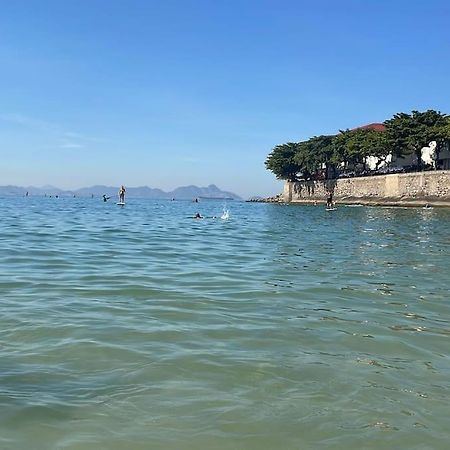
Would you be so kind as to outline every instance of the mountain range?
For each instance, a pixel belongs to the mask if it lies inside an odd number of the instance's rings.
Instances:
[[[135,198],[170,199],[191,200],[195,198],[224,199],[241,199],[237,194],[219,189],[216,185],[211,184],[206,187],[200,187],[193,185],[179,187],[169,192],[156,188],[151,188],[147,186],[127,188],[126,195]],[[0,186],[0,196],[25,196],[27,192],[31,195],[45,196],[56,195],[63,197],[92,197],[101,197],[102,195],[111,196],[117,196],[119,187],[99,185],[72,190],[63,190],[53,186],[47,185],[40,187],[29,186],[23,187],[9,185],[7,186]]]

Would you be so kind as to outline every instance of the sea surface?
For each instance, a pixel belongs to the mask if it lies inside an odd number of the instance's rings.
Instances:
[[[116,206],[114,199],[30,198],[0,198],[0,449],[82,449],[253,450],[276,449],[448,449],[450,445],[450,209],[343,207],[327,213],[322,206],[293,206],[213,201],[190,202],[128,199],[125,207]],[[191,218],[197,211],[206,217],[200,221]],[[221,219],[224,209],[229,209],[229,219]]]

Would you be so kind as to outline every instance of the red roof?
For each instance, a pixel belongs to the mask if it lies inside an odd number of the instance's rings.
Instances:
[[[373,123],[365,125],[356,128],[353,130],[366,129],[371,129],[377,131],[385,131],[385,125],[381,123]]]

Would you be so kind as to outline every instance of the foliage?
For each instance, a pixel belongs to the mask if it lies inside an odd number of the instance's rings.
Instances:
[[[329,162],[333,154],[333,136],[320,136],[311,138],[307,141],[298,143],[297,152],[294,159],[298,163],[301,172],[304,178],[309,178],[314,174],[319,173]]]
[[[447,116],[444,124],[438,128],[437,138],[438,148],[441,148],[444,143],[449,140],[450,140],[450,116]]]
[[[351,130],[341,131],[335,140],[335,159],[344,163],[344,167],[350,165],[365,164],[365,159],[369,156],[373,156],[377,157],[381,160],[385,159],[389,153],[389,149],[386,138],[384,133],[373,129],[357,129]]]
[[[265,165],[267,169],[272,171],[278,179],[284,179],[290,181],[296,181],[298,173],[302,170],[295,160],[295,156],[298,148],[298,144],[290,142],[282,145],[277,145],[268,156],[265,162]]]
[[[428,110],[424,112],[414,111],[410,114],[402,113],[395,114],[393,118],[385,121],[387,145],[391,148],[394,155],[400,157],[411,154],[415,154],[417,158],[419,165],[421,165],[421,149],[429,145],[430,142],[435,141],[439,144],[446,138],[446,128],[448,125],[448,116],[437,111],[432,110]]]
[[[302,160],[302,168],[309,174],[317,173],[324,170],[327,175],[329,167],[333,164],[335,151],[334,142],[335,137],[323,135],[321,136],[317,136],[310,138],[307,142],[302,143],[303,153],[306,157],[301,158]],[[299,161],[298,155],[296,160]]]
[[[377,157],[380,163],[385,160],[389,154],[399,157],[411,154],[416,154],[419,165],[421,165],[421,149],[433,141],[437,141],[438,151],[444,142],[450,139],[450,116],[433,110],[428,110],[424,112],[414,111],[410,114],[404,113],[395,114],[392,118],[384,122],[385,131],[368,128],[341,131],[335,136],[315,136],[306,141],[295,143],[291,142],[274,147],[265,162],[266,168],[270,170],[280,179],[295,181],[301,176],[305,178],[316,177],[334,178],[337,166],[345,168],[361,165],[365,167],[368,156]]]

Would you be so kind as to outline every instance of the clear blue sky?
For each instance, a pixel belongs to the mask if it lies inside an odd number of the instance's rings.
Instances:
[[[245,196],[277,194],[282,187],[264,167],[264,160],[274,145],[386,119],[396,112],[431,108],[450,113],[450,1],[364,0],[255,1],[247,0],[149,1],[77,0],[33,1],[0,1],[0,184],[33,185],[53,184],[66,189],[97,184],[158,187],[167,190],[186,184],[206,185],[211,183]]]

